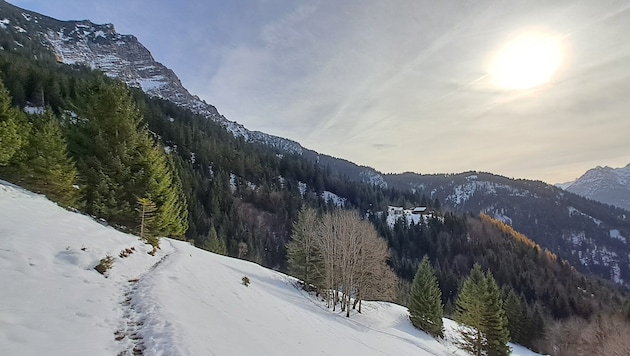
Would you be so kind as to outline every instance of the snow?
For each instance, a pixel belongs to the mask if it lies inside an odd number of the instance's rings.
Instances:
[[[25,113],[34,115],[39,114],[43,114],[45,111],[45,107],[28,105],[24,107],[23,110]]]
[[[302,196],[304,196],[307,190],[307,184],[300,181],[299,183],[298,181],[298,188]]]
[[[329,191],[323,191],[321,195],[325,202],[331,202],[336,206],[341,207],[345,206],[346,198],[341,197],[336,194]]]
[[[609,232],[609,234],[610,238],[617,239],[624,241],[624,242],[627,241],[626,237],[625,237],[621,234],[619,230],[615,229],[611,229]]]
[[[139,79],[139,85],[141,89],[145,92],[147,92],[159,89],[163,87],[167,84],[167,79],[162,76],[154,76],[156,77]]]
[[[596,225],[600,226],[602,223],[602,221],[584,213],[580,211],[573,207],[568,207],[568,212],[570,217],[571,216],[577,214],[579,214],[583,216],[591,219]]]
[[[393,228],[396,222],[400,219],[404,219],[408,225],[412,224],[426,223],[427,219],[433,216],[429,212],[428,214],[427,207],[416,207],[412,209],[406,209],[402,207],[392,206],[388,206],[388,208],[386,220],[389,227]]]
[[[10,24],[10,20],[5,18],[1,20],[0,21],[0,28],[5,29],[7,28],[8,27],[6,26]]]
[[[384,302],[364,302],[362,315],[355,313],[349,318],[325,308],[322,301],[294,287],[294,278],[253,263],[214,254],[195,248],[186,242],[163,238],[155,256],[148,255],[150,248],[136,237],[99,224],[89,217],[64,210],[40,195],[30,193],[0,180],[0,299],[0,355],[96,355],[135,354],[132,349],[141,350],[143,355],[285,355],[308,354],[337,355],[466,355],[454,347],[456,323],[445,318],[446,339],[438,342],[410,325],[406,307]],[[92,268],[107,255],[114,257],[113,267],[103,276]],[[529,356],[537,354],[512,344],[513,355]],[[241,285],[243,275],[251,280],[250,286]],[[122,257],[121,251],[134,249],[128,257]]]

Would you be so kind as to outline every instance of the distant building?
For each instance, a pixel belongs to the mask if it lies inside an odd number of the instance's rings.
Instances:
[[[419,215],[425,215],[429,214],[429,211],[427,207],[415,207],[411,212],[412,214]]]

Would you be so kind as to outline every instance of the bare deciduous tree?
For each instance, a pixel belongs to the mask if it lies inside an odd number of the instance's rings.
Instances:
[[[359,313],[361,309],[360,301],[366,298],[384,300],[393,300],[395,293],[397,278],[386,262],[389,255],[386,242],[378,236],[374,228],[369,222],[362,220],[356,212],[339,210],[323,216],[318,229],[318,248],[321,252],[325,267],[326,285],[330,292],[327,296],[328,307],[332,306],[334,312],[337,303],[341,301],[341,310],[346,312],[346,316],[349,317],[352,298],[354,298],[353,308],[359,305]]]

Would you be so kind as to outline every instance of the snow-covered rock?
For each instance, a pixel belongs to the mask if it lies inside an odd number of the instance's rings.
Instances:
[[[620,168],[603,167],[599,166],[589,170],[583,175],[575,181],[559,184],[557,186],[568,191],[600,202],[608,204],[630,211],[630,163],[627,166]]]

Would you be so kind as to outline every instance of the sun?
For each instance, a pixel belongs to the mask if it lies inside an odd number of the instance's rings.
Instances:
[[[490,61],[488,71],[495,85],[502,89],[513,90],[523,90],[538,86],[548,81],[560,66],[562,58],[562,51],[559,38],[551,34],[542,32],[528,32],[515,37],[496,52]]]

